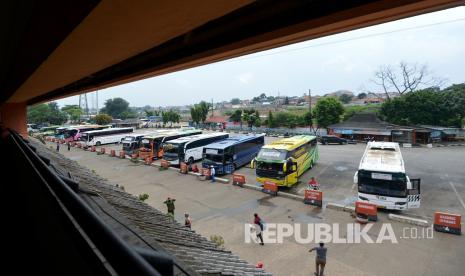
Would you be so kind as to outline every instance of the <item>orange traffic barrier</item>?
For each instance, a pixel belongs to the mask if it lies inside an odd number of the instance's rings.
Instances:
[[[187,174],[188,172],[188,167],[186,163],[185,162],[181,162],[180,165],[180,170],[179,172],[183,174]]]
[[[96,147],[94,146],[91,147],[91,152],[95,152],[96,151]]]
[[[119,157],[119,158],[124,159],[126,158],[126,154],[124,150],[122,150],[121,152],[120,150]]]
[[[235,185],[242,187],[245,183],[245,176],[240,174],[233,174],[233,179],[232,184]]]
[[[304,193],[304,203],[307,204],[322,207],[322,204],[323,192],[319,190],[312,190],[306,189]]]
[[[99,149],[101,150],[97,153],[100,155],[105,154],[106,151],[105,148],[104,149],[103,147]]]
[[[455,234],[460,235],[461,235],[461,215],[457,214],[452,214],[441,212],[435,212],[434,215],[434,223],[433,227],[435,231]]]
[[[74,147],[76,145],[76,141],[75,143],[74,141],[70,143],[70,146]]]
[[[132,155],[131,153],[131,159],[137,159],[138,158],[138,154],[137,153],[133,153]]]
[[[81,148],[82,146],[82,144],[81,143],[77,143],[76,146],[77,148]]]
[[[145,164],[147,165],[151,165],[153,163],[153,159],[149,156],[145,158]]]
[[[278,187],[276,183],[269,181],[265,181],[263,185],[262,192],[272,195],[276,196],[278,191]]]
[[[170,167],[170,162],[166,160],[162,159],[164,160],[161,160],[161,167],[164,169],[168,169],[169,165]]]
[[[377,206],[376,204],[360,201],[356,201],[355,204],[355,212],[357,221],[362,222],[360,223],[365,223],[369,221],[377,221]]]
[[[116,155],[116,151],[113,149],[111,149],[110,153],[110,157],[115,157]]]

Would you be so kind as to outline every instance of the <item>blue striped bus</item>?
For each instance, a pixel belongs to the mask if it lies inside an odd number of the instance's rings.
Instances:
[[[248,163],[256,157],[261,148],[264,144],[264,134],[258,135],[246,135],[231,137],[221,141],[210,144],[204,147],[202,165],[203,168],[214,166],[217,175],[232,173],[238,168]]]

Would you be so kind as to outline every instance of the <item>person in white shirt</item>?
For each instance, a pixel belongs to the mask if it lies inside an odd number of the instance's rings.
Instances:
[[[210,170],[211,182],[215,182],[215,169],[212,164]]]

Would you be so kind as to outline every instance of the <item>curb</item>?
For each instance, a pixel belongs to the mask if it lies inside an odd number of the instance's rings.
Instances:
[[[410,224],[423,227],[427,227],[431,225],[429,224],[427,220],[414,218],[409,217],[401,215],[391,214],[389,214],[388,217],[391,221],[392,220],[399,222]]]
[[[355,207],[353,206],[344,205],[330,202],[326,204],[326,208],[335,210],[339,211],[350,212],[355,212]]]

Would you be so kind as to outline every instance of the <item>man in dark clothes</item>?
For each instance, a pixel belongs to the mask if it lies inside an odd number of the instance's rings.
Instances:
[[[174,215],[175,205],[174,206],[175,199],[171,199],[169,196],[166,201],[163,203],[167,205],[167,214],[174,219]]]
[[[317,276],[321,276],[323,275],[326,262],[326,257],[327,249],[328,248],[324,247],[324,243],[320,242],[319,244],[320,246],[319,247],[315,247],[309,250],[309,252],[316,251],[316,260],[315,258],[316,264],[316,270],[315,275]]]

